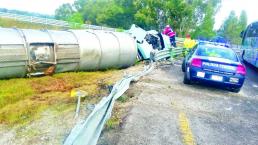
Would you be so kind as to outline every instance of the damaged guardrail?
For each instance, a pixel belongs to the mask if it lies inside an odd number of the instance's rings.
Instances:
[[[151,58],[151,63],[147,66],[145,66],[144,71],[141,72],[134,75],[128,75],[126,76],[115,84],[109,96],[105,97],[97,104],[95,106],[93,110],[87,118],[83,123],[78,123],[72,130],[69,135],[66,139],[64,143],[64,145],[93,145],[97,144],[98,139],[104,126],[106,122],[111,116],[112,111],[115,101],[116,100],[125,93],[128,88],[129,90],[129,86],[131,82],[139,80],[141,77],[151,72],[154,68],[155,62],[154,64],[152,59]],[[154,61],[158,61],[167,58],[167,59],[171,57],[170,52],[171,50],[167,49],[167,50],[160,51],[155,53],[153,57]]]
[[[64,143],[64,145],[93,145],[97,144],[98,139],[104,126],[106,122],[111,116],[112,111],[115,101],[116,100],[128,89],[130,84],[132,81],[136,81],[141,77],[147,74],[152,71],[154,67],[154,63],[150,63],[150,65],[146,66],[143,71],[134,75],[128,75],[126,76],[115,84],[111,92],[108,96],[103,98],[98,104],[96,104],[94,109],[83,123],[78,123],[72,130],[69,135],[66,139]]]
[[[181,47],[175,47],[177,48],[173,48],[171,51],[171,57],[174,58],[182,55],[183,53],[183,48]]]
[[[151,53],[151,59],[155,60],[153,61],[157,61],[168,60],[170,57],[171,61],[175,58],[182,56],[183,52],[183,48],[181,47],[173,47],[169,49],[159,50],[161,51],[155,51]]]
[[[171,49],[164,49],[166,50],[154,51],[151,53],[151,59],[155,60],[153,61],[158,61],[170,58],[171,56]]]

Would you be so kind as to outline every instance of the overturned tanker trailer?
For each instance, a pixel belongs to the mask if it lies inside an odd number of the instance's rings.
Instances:
[[[23,77],[30,76],[64,72],[73,71],[80,71],[97,70],[111,68],[122,68],[130,66],[135,63],[137,56],[137,48],[135,40],[127,33],[120,32],[116,32],[89,30],[70,30],[66,31],[46,30],[16,29],[17,28],[0,28],[0,79],[7,78]]]

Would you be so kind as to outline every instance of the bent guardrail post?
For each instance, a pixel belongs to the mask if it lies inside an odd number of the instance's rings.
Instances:
[[[79,90],[72,90],[71,93],[71,97],[77,97],[77,103],[75,117],[73,118],[77,118],[79,115],[80,110],[80,106],[81,98],[86,97],[87,93],[83,91]]]

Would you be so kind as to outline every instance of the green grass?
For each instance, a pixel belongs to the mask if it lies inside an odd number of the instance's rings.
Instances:
[[[36,78],[27,78],[4,80],[0,80],[0,123],[5,124],[11,125],[21,123],[25,123],[39,117],[40,112],[49,107],[55,106],[56,110],[63,111],[62,105],[65,109],[66,106],[74,105],[76,98],[70,97],[70,91],[73,89],[80,89],[86,92],[89,97],[86,98],[89,99],[99,96],[108,92],[107,88],[106,86],[113,83],[120,78],[122,74],[117,70],[107,70],[109,71],[86,72],[73,72],[57,74],[53,76],[47,76]]]
[[[37,117],[36,114],[44,109],[47,105],[44,105],[43,102],[30,100],[31,99],[25,99],[27,100],[20,101],[16,103],[12,104],[6,106],[0,110],[0,123],[11,124],[20,123],[24,123],[32,119],[34,119]]]
[[[105,125],[105,129],[110,130],[110,129],[114,129],[119,126],[120,122],[120,119],[117,117],[113,117],[108,120],[107,121]]]
[[[10,80],[0,80],[0,108],[4,108],[3,107],[8,104],[12,104],[22,99],[28,98],[26,97],[28,96],[32,96],[35,94],[35,90],[31,87],[30,83],[27,82],[29,82],[28,79],[12,79]]]
[[[130,98],[126,95],[123,95],[117,99],[119,102],[124,103],[128,101],[129,99]]]
[[[105,125],[105,129],[107,130],[114,129],[118,127],[119,127],[119,126],[122,121],[120,111],[121,111],[119,107],[117,106],[116,105],[113,109],[111,118],[108,120],[107,121]]]

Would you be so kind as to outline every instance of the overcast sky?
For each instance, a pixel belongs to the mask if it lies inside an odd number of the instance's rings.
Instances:
[[[43,14],[54,15],[55,9],[56,9],[61,5],[64,3],[73,3],[74,0],[0,0],[0,8],[14,9],[32,12],[42,13]],[[225,19],[229,14],[231,10],[235,10],[236,14],[239,15],[241,11],[242,10],[246,10],[248,17],[248,23],[250,23],[256,20],[258,20],[258,13],[257,15],[258,9],[258,0],[222,0],[222,6],[215,18],[216,23],[215,25],[215,29],[218,29]]]
[[[216,16],[215,19],[216,24],[214,25],[215,29],[218,29],[223,22],[228,16],[231,11],[234,10],[238,16],[239,16],[242,10],[244,10],[247,12],[248,18],[248,23],[250,23],[254,21],[258,21],[258,0],[222,0],[222,6],[220,10]]]
[[[0,8],[14,9],[19,10],[25,11],[34,12],[51,15],[54,15],[55,11],[58,7],[64,3],[72,3],[75,1],[73,0],[0,0]]]

